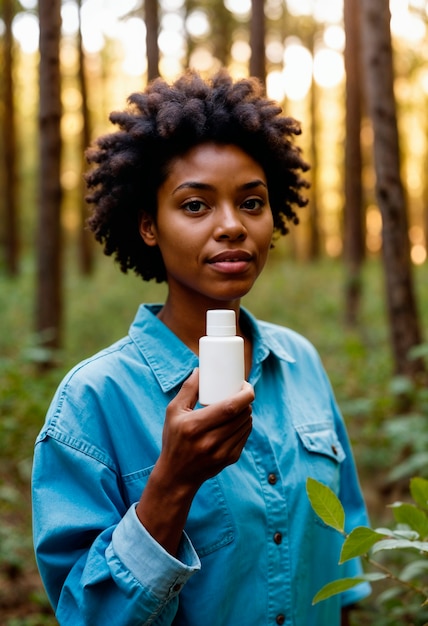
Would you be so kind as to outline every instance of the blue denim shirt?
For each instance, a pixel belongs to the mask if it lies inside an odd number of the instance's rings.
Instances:
[[[253,429],[238,462],[203,484],[193,501],[177,558],[170,555],[148,534],[136,516],[135,507],[160,451],[165,409],[199,360],[156,316],[159,305],[141,305],[127,337],[74,368],[63,380],[54,398],[35,448],[33,479],[34,538],[39,570],[61,626],[97,625],[258,626],[282,624],[297,626],[339,626],[341,607],[368,594],[366,584],[314,606],[310,602],[317,591],[330,580],[360,572],[358,560],[338,566],[342,538],[324,525],[311,508],[304,488],[309,475],[331,486],[343,502],[349,527],[368,523],[345,427],[317,353],[305,339],[288,329],[255,320],[246,310],[240,312],[253,337],[253,363],[250,380],[255,389]]]

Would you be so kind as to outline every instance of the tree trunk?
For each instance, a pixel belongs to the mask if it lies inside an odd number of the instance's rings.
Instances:
[[[19,246],[18,223],[17,181],[16,148],[16,132],[14,98],[13,79],[13,44],[12,27],[13,13],[12,0],[3,0],[4,42],[4,73],[3,77],[4,93],[3,99],[4,109],[2,118],[3,124],[4,187],[5,221],[5,261],[6,271],[12,276],[18,275],[19,269]]]
[[[425,245],[428,249],[428,180],[425,175],[423,185],[423,212],[422,219],[423,223],[422,225],[424,233],[424,239]],[[425,109],[425,162],[427,162],[428,156],[428,97],[425,100]]]
[[[318,137],[319,126],[318,121],[319,96],[318,87],[313,75],[312,79],[309,97],[310,97],[310,137],[311,145],[310,152],[311,174],[311,197],[309,205],[309,239],[308,256],[310,260],[314,261],[320,257],[321,245],[321,241],[319,223],[319,215],[317,199],[318,199],[318,174],[319,170]],[[314,56],[314,46],[316,31],[314,30],[310,40],[311,52]]]
[[[78,80],[82,101],[82,126],[81,143],[82,165],[82,174],[86,164],[84,153],[90,143],[91,137],[91,125],[89,108],[88,103],[88,94],[85,63],[85,58],[83,46],[81,26],[81,10],[82,0],[78,0],[79,23],[78,34],[78,53],[79,57],[78,76]],[[93,269],[93,239],[91,234],[86,226],[86,222],[88,215],[88,209],[85,197],[86,188],[82,175],[81,192],[80,215],[79,244],[79,262],[81,271],[83,275],[90,275]]]
[[[421,334],[414,292],[411,268],[408,232],[408,224],[404,190],[400,176],[399,144],[393,84],[394,76],[390,24],[389,0],[361,0],[362,12],[362,41],[367,100],[374,131],[374,155],[376,174],[376,194],[383,221],[383,257],[391,337],[396,373],[415,377],[423,371],[423,360],[409,360],[408,353],[411,348],[421,343]]]
[[[257,76],[264,84],[266,80],[265,43],[265,23],[264,0],[252,0],[251,3],[250,38],[250,44],[251,52],[249,72],[251,76]]]
[[[159,27],[158,4],[157,0],[145,0],[144,3],[146,34],[147,73],[147,81],[149,82],[160,76],[159,67],[159,52],[158,41]]]
[[[40,97],[39,126],[39,204],[37,245],[36,329],[38,333],[40,345],[44,350],[44,357],[41,364],[47,367],[52,366],[54,349],[60,348],[62,311],[61,274],[62,265],[60,211],[62,195],[60,180],[60,166],[62,146],[60,127],[61,120],[60,67],[59,57],[61,22],[61,0],[39,0],[40,46],[40,75],[39,79]]]
[[[365,235],[362,186],[362,158],[360,134],[361,130],[361,105],[362,101],[361,78],[360,14],[358,0],[344,0],[344,21],[346,37],[346,43],[344,56],[346,73],[346,113],[345,168],[345,199],[344,222],[344,257],[347,275],[345,289],[345,320],[348,325],[353,326],[357,323],[360,305],[362,284],[361,279],[361,268],[365,254]]]

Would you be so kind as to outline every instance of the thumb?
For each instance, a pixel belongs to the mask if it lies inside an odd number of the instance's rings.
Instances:
[[[195,368],[191,374],[184,382],[181,388],[174,399],[174,403],[177,408],[185,409],[189,410],[194,408],[196,404],[198,399],[199,385],[199,369]]]

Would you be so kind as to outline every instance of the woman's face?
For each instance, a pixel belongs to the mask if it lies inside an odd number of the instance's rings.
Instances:
[[[150,217],[142,218],[140,231],[145,243],[151,246],[159,246],[166,269],[170,298],[187,299],[188,303],[205,307],[232,304],[248,293],[265,265],[273,233],[273,218],[269,203],[266,177],[261,166],[238,146],[208,143],[199,145],[171,162],[168,176],[157,192],[158,201],[156,223]]]

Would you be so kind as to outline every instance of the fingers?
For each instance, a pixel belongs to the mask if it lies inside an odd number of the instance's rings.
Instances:
[[[243,386],[237,394],[219,402],[206,406],[196,412],[203,412],[206,425],[208,429],[212,421],[212,427],[218,427],[229,422],[234,420],[248,410],[251,415],[251,404],[254,400],[255,396],[253,386],[247,382],[244,382]]]
[[[180,390],[170,404],[177,410],[192,410],[195,406],[198,400],[199,369],[195,368],[191,374],[184,382]],[[254,390],[251,384],[245,381],[240,391],[232,397],[210,406],[216,407],[216,414],[219,409],[226,415],[233,415],[239,413],[245,407],[253,402],[255,397]]]
[[[195,368],[188,378],[184,382],[180,390],[170,404],[178,410],[192,410],[196,404],[198,399],[199,376],[199,372],[198,368]]]
[[[199,371],[195,370],[184,383],[175,397],[167,406],[162,442],[161,463],[169,468],[174,467],[174,477],[187,484],[200,484],[217,473],[223,468],[237,461],[252,429],[252,403],[254,399],[254,389],[246,381],[239,392],[226,400],[194,410],[198,397]]]

